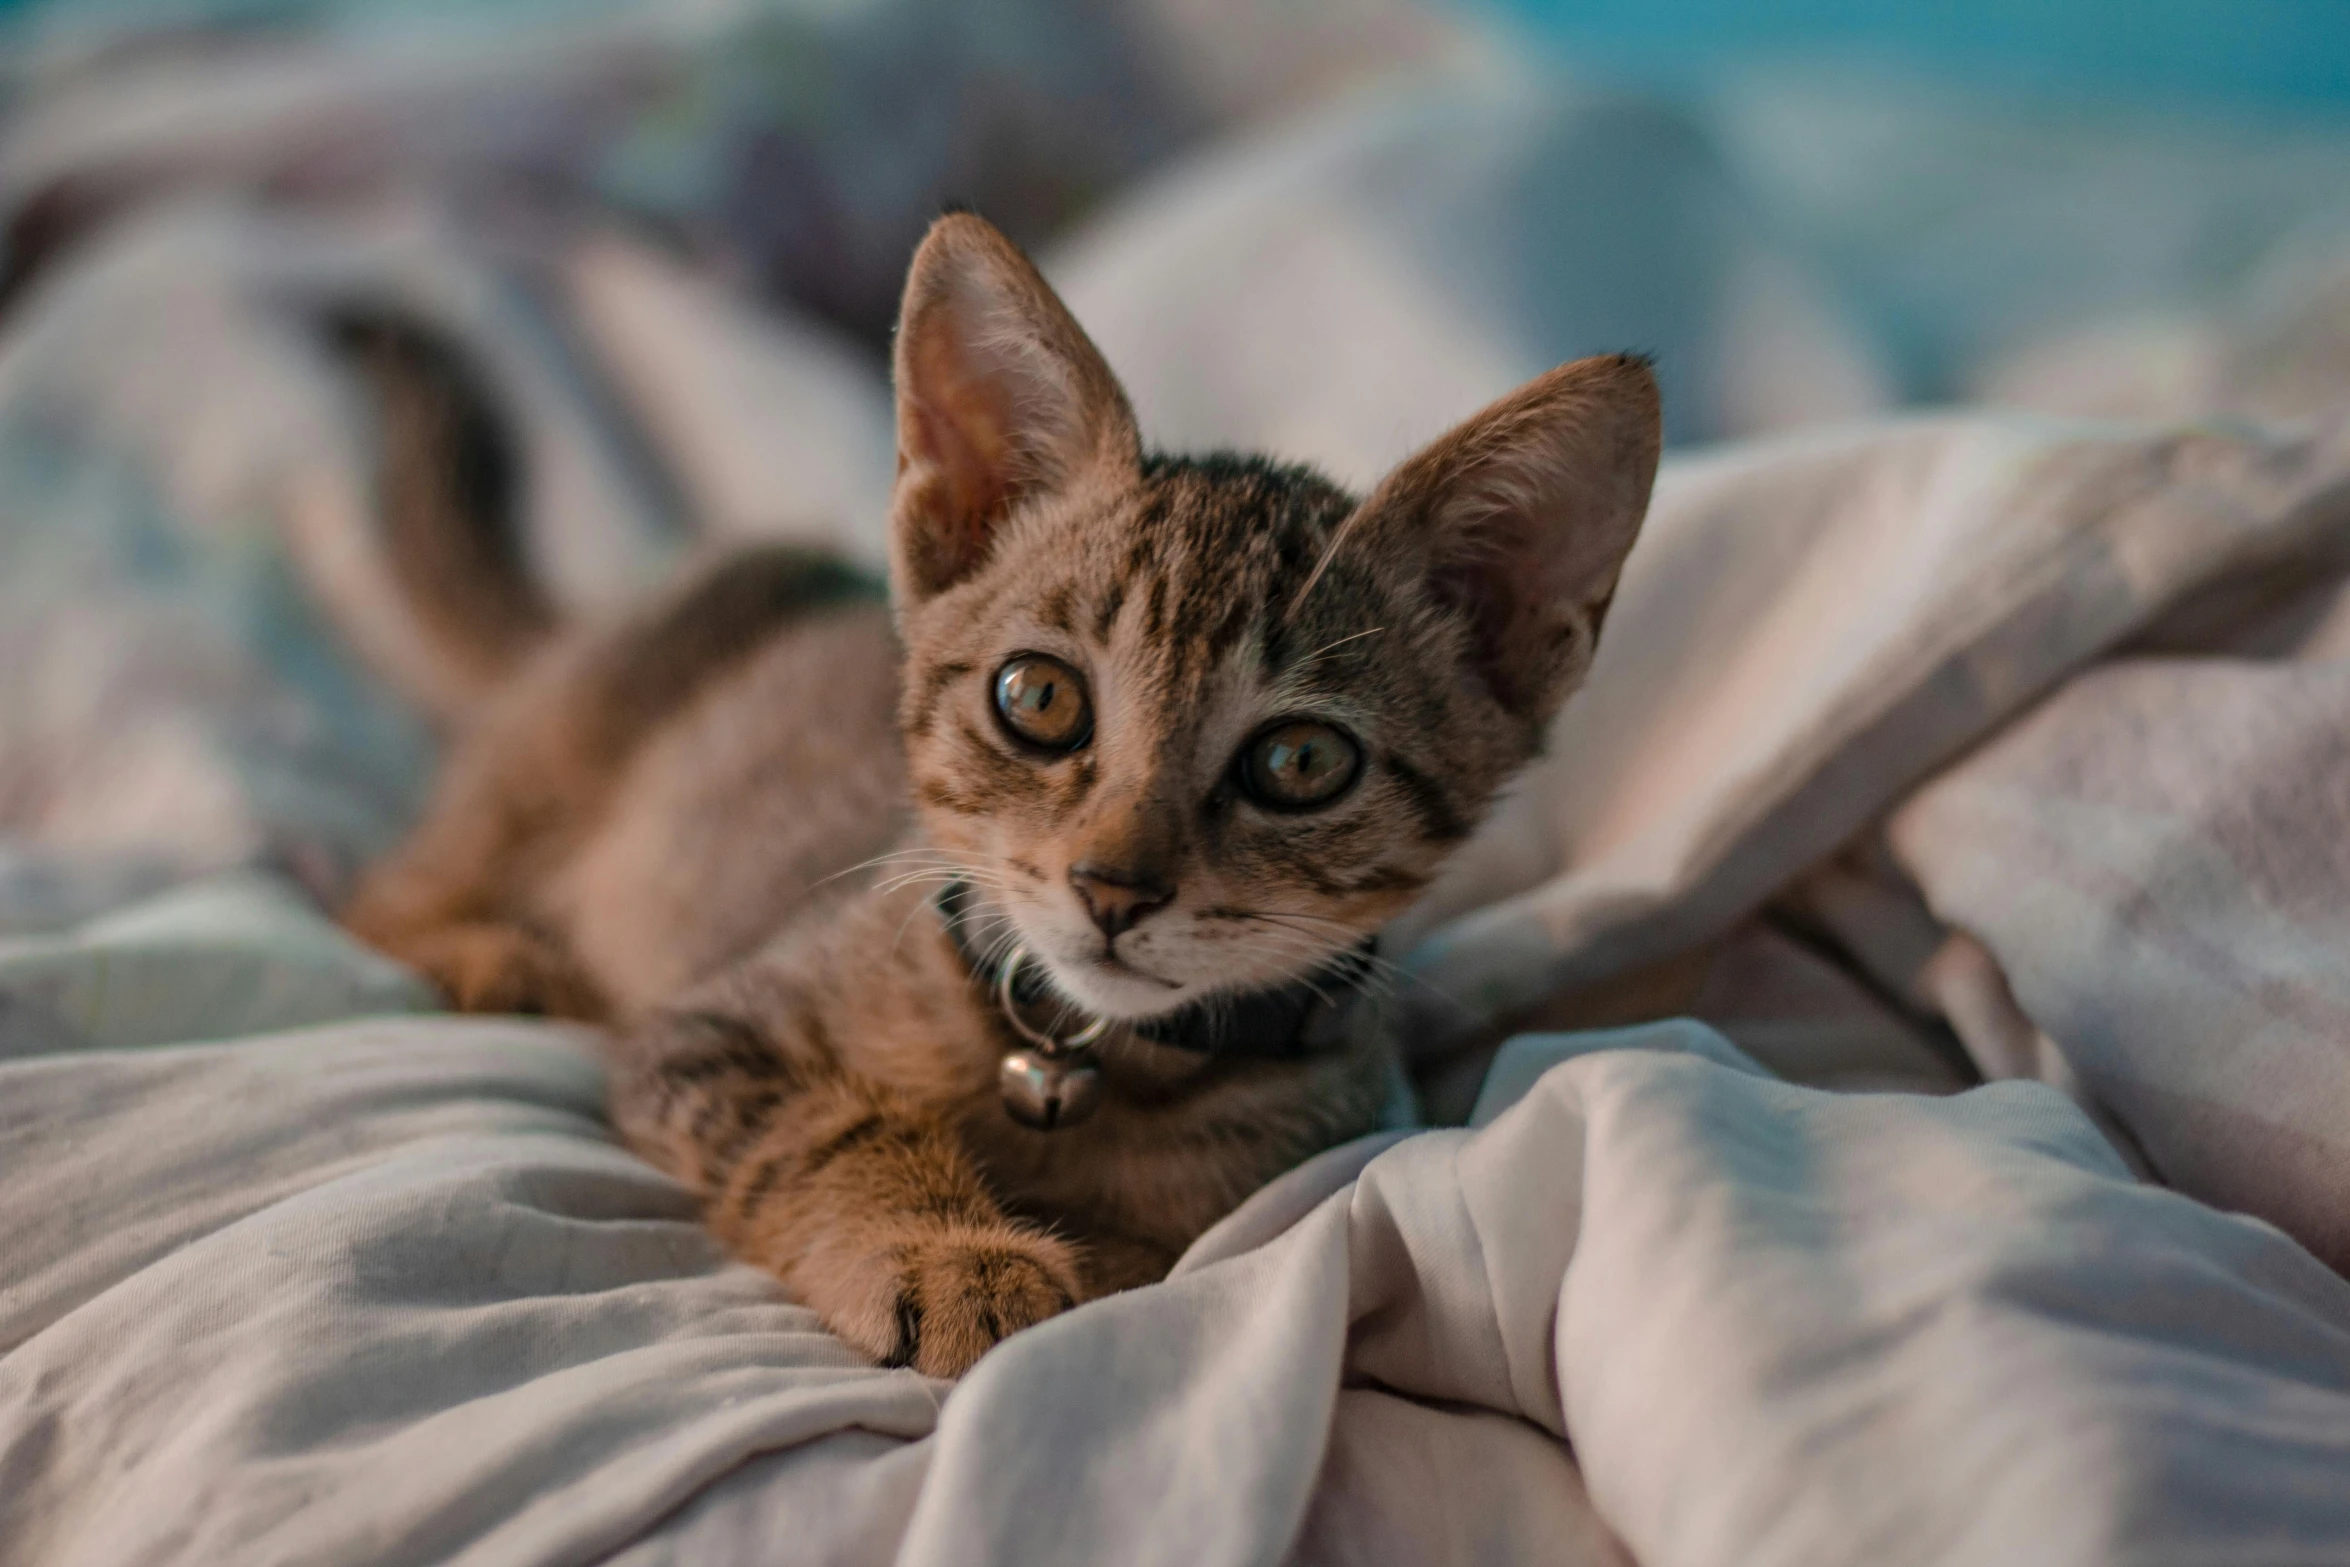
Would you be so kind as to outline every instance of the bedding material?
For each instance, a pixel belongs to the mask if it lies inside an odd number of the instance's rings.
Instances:
[[[44,1564],[826,1561],[1825,1563],[2145,1560],[2326,1562],[2350,1549],[2350,1508],[2332,1479],[2350,1459],[2350,1287],[2276,1229],[2138,1182],[2074,1105],[2041,1084],[2000,1084],[1955,1097],[1840,1095],[1777,1083],[1700,1024],[1514,1042],[1474,1129],[1390,1136],[1336,1150],[1268,1188],[1199,1243],[1166,1284],[1093,1304],[1015,1338],[955,1387],[861,1364],[763,1276],[722,1257],[680,1190],[615,1148],[602,1125],[592,1042],[551,1025],[376,1016],[197,1045],[28,1041],[11,1015],[0,1064],[7,1273],[0,1287],[0,1535],[10,1559]],[[310,964],[339,940],[288,896],[234,939],[240,962]],[[109,960],[190,915],[183,902],[76,938],[94,993],[163,978]],[[375,960],[345,952],[354,987]]]
[[[952,116],[876,141],[862,99],[775,130],[758,93],[929,13],[880,3],[816,28],[571,33],[562,49],[341,56],[332,45],[87,63],[20,101],[0,151],[12,283],[0,299],[0,1563],[1272,1563],[2317,1563],[2350,1560],[2350,986],[2344,979],[2350,365],[2319,326],[2335,270],[2200,327],[2209,371],[2147,423],[1973,410],[1875,419],[1670,456],[1592,674],[1536,768],[1390,946],[1404,974],[1385,1008],[1434,1127],[1340,1148],[1260,1192],[1156,1286],[1092,1304],[1011,1339],[957,1386],[861,1364],[764,1276],[726,1261],[674,1187],[611,1140],[592,1033],[432,1014],[426,989],[321,916],[416,809],[435,739],[382,676],[430,683],[371,530],[374,413],[334,347],[335,322],[392,315],[454,344],[511,419],[524,547],[565,606],[609,605],[712,539],[788,533],[874,560],[893,443],[860,314],[873,278],[822,275],[927,215]],[[1409,93],[1354,98],[1136,189],[1062,252],[1061,275],[1167,429],[1370,464],[1541,356],[1616,347],[1626,314],[1569,310],[1613,280],[1675,321],[1693,438],[1876,411],[1901,345],[1868,344],[1781,211],[1757,213],[1694,117],[1547,87],[1459,60]],[[1044,139],[1008,162],[1039,225],[1210,113],[1162,81],[1117,136],[1060,165]],[[1220,301],[1262,266],[1268,322],[1369,356],[1224,354]],[[1674,211],[1557,249],[1568,215],[1667,193]],[[1012,28],[1029,88],[1117,43],[1109,28],[1066,56]],[[2065,383],[2026,364],[1979,374],[2061,410]],[[827,191],[873,199],[826,249]],[[1998,342],[1996,300],[1974,299],[1966,340]],[[1695,234],[1719,270],[1669,270]],[[1419,380],[1376,372],[1438,343]]]

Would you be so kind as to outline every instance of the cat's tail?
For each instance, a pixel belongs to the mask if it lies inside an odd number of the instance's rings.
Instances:
[[[531,570],[520,527],[521,465],[512,435],[484,379],[454,342],[428,327],[390,312],[348,310],[325,321],[325,344],[352,376],[376,435],[372,496],[330,483],[309,486],[290,510],[293,539],[306,579],[371,669],[444,729],[461,725],[555,627],[559,615]]]

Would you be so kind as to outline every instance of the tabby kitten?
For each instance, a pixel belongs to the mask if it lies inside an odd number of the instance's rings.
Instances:
[[[874,1360],[953,1377],[1004,1336],[1095,1295],[1159,1278],[1192,1239],[1270,1177],[1376,1124],[1395,1065],[1348,1005],[1371,936],[1413,899],[1526,760],[1587,668],[1620,565],[1644,514],[1659,449],[1658,396],[1643,362],[1590,358],[1544,374],[1412,457],[1361,502],[1309,470],[1256,458],[1149,454],[1107,364],[1030,263],[984,221],[960,214],[938,222],[912,262],[894,354],[901,467],[891,513],[894,616],[841,569],[780,549],[729,558],[621,626],[558,633],[481,706],[416,837],[371,877],[347,916],[353,928],[428,971],[465,1007],[541,1010],[613,1020],[611,1116],[631,1147],[702,1194],[713,1229]]]

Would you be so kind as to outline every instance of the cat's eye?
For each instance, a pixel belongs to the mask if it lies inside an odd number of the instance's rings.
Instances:
[[[1093,717],[1083,678],[1067,664],[1046,655],[1029,653],[1015,656],[1000,669],[993,684],[998,717],[1013,736],[1033,746],[1054,751],[1072,751],[1084,745],[1091,736]]]
[[[1246,793],[1261,804],[1280,810],[1307,810],[1331,803],[1353,783],[1361,769],[1361,753],[1355,741],[1332,725],[1313,720],[1293,719],[1274,724],[1249,741],[1238,760],[1238,777]]]

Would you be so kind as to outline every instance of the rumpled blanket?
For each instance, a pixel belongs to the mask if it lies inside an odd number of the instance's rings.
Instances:
[[[158,1562],[1410,1562],[1729,1563],[2337,1561],[2350,1544],[2350,1286],[2275,1228],[2137,1181],[2089,1120],[2052,1088],[2011,1082],[1952,1097],[1836,1094],[1778,1083],[1701,1024],[1513,1042],[1471,1129],[1389,1136],[1335,1150],[1267,1188],[1194,1247],[1167,1283],[1089,1305],[1009,1341],[956,1387],[863,1365],[761,1275],[723,1259],[682,1191],[611,1144],[592,1049],[547,1025],[379,1017],[194,1045],[119,1022],[98,979],[42,1016],[0,1015],[0,1167],[8,1170],[8,1274],[0,1292],[0,1533],[15,1560],[73,1567]],[[336,940],[286,894],[231,884],[77,942],[83,969],[119,972],[197,942],[262,970],[313,968]],[[0,984],[57,970],[54,951],[0,948]],[[345,950],[354,990],[381,961]],[[241,909],[241,937],[222,939],[219,904]]]
[[[341,936],[320,914],[411,816],[433,759],[427,731],[377,676],[422,667],[369,549],[371,414],[324,326],[357,310],[416,319],[465,349],[514,421],[530,554],[566,605],[611,603],[709,540],[786,531],[874,558],[891,448],[865,293],[819,263],[884,247],[919,201],[843,216],[853,243],[810,245],[841,191],[927,190],[952,122],[861,130],[740,118],[759,72],[868,56],[849,11],[732,49],[636,29],[585,33],[566,51],[369,63],[302,49],[212,78],[135,58],[32,100],[0,140],[0,208],[24,242],[0,329],[0,1561],[50,1564],[852,1562],[2326,1563],[2350,1559],[2350,1071],[2345,923],[2350,363],[2331,346],[2327,268],[2202,323],[2193,384],[2131,424],[1986,409],[1860,420],[1893,394],[1896,364],[1687,118],[1456,61],[1401,94],[1348,98],[1145,183],[1050,259],[1157,429],[1275,446],[1363,474],[1589,334],[1667,321],[1681,437],[1796,431],[1670,458],[1592,674],[1539,764],[1392,945],[1409,976],[1384,1012],[1438,1127],[1337,1149],[1256,1195],[1156,1286],[1089,1305],[1009,1341],[954,1387],[861,1364],[767,1279],[722,1257],[678,1189],[612,1143],[592,1037],[547,1025],[433,1017],[420,982]],[[1195,80],[1077,161],[1104,180],[1231,109]],[[2059,409],[2080,359],[2022,357],[1970,373]],[[744,189],[807,203],[764,229]],[[1641,222],[1576,225],[1585,210],[1646,202]],[[470,181],[537,191],[521,220]]]

